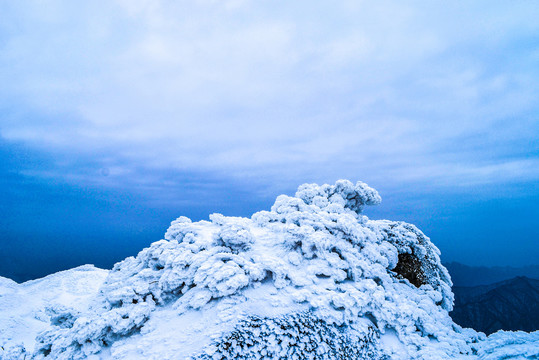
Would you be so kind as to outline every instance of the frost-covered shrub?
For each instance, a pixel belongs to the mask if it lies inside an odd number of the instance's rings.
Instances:
[[[310,205],[312,204],[323,209],[331,204],[338,204],[343,206],[343,207],[359,214],[366,205],[376,205],[381,202],[381,198],[377,191],[362,182],[357,182],[355,185],[347,180],[338,180],[335,185],[326,185],[319,186],[316,184],[304,184],[299,187],[294,197],[302,200],[305,204]]]
[[[51,325],[56,326],[63,328],[71,328],[78,317],[80,313],[78,311],[62,306],[59,305],[55,306],[50,306],[45,309],[46,314],[50,317],[50,321]]]
[[[77,359],[84,359],[93,354],[98,353],[102,348],[111,344],[119,338],[129,336],[137,332],[148,319],[151,311],[149,304],[145,303],[138,306],[130,305],[94,314],[89,314],[89,317],[79,317],[73,324],[72,328],[66,328],[60,327],[41,333],[36,339],[37,344],[34,356],[38,359],[47,357],[60,360]]]
[[[232,252],[236,253],[243,251],[248,250],[255,240],[249,229],[249,222],[237,217],[236,223],[230,223],[227,218],[220,214],[213,214],[209,216],[213,223],[222,227],[216,235],[216,243],[221,246],[225,246],[231,249]]]
[[[388,267],[401,277],[405,278],[416,287],[424,285],[430,285],[442,294],[441,306],[450,312],[453,307],[454,296],[451,290],[452,283],[447,269],[441,265],[440,254],[439,250],[418,228],[411,224],[384,220],[369,222],[374,230],[380,233],[382,239],[390,244],[394,245],[398,253],[397,262]]]
[[[306,341],[301,347],[322,358],[339,358],[342,353],[359,354],[363,351],[372,351],[373,335],[395,334],[401,347],[400,356],[388,349],[380,350],[391,358],[414,359],[446,359],[475,354],[484,336],[473,331],[464,330],[453,323],[448,314],[452,307],[453,299],[449,274],[440,262],[439,251],[421,231],[412,225],[401,222],[370,220],[360,213],[365,206],[379,204],[381,199],[377,192],[365,184],[340,180],[334,185],[307,184],[300,186],[295,196],[278,196],[270,211],[255,212],[250,219],[212,214],[209,221],[193,222],[184,216],[173,221],[163,240],[154,243],[135,256],[114,265],[100,291],[100,295],[87,313],[67,318],[39,337],[35,358],[81,359],[97,353],[117,341],[133,335],[144,336],[145,326],[154,311],[167,308],[180,317],[190,312],[200,311],[226,300],[238,306],[259,289],[271,287],[268,301],[276,307],[292,303],[308,311],[285,318],[260,318],[249,316],[203,352],[219,358],[257,358],[258,354],[277,354],[282,357],[301,358],[305,356],[293,342]],[[371,332],[353,332],[366,321]]]
[[[230,333],[209,346],[201,354],[193,356],[192,360],[218,360],[235,359],[239,360],[260,359],[277,359],[281,360],[294,359],[322,359],[326,360],[347,359],[370,359],[375,360],[385,358],[380,350],[378,339],[380,333],[374,327],[366,325],[359,327],[340,326],[330,325],[308,312],[279,317],[274,319],[255,317],[250,317],[240,322]]]

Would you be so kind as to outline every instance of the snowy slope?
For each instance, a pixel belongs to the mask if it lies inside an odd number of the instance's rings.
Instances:
[[[62,304],[73,309],[56,310],[50,326],[43,325],[33,348],[30,338],[13,326],[6,328],[4,359],[24,358],[21,349],[13,346],[23,340],[29,355],[36,359],[242,359],[268,358],[291,359],[335,359],[354,358],[377,359],[474,359],[492,355],[502,350],[521,358],[535,353],[536,334],[514,334],[494,335],[486,340],[485,335],[454,324],[448,314],[454,302],[448,271],[440,264],[439,251],[421,231],[411,224],[384,220],[370,220],[360,213],[365,205],[377,205],[382,200],[377,192],[365,184],[341,180],[334,185],[304,184],[293,197],[279,196],[270,211],[261,211],[248,218],[226,217],[219,214],[210,215],[210,221],[192,222],[183,216],[173,222],[162,240],[115,265],[99,289],[96,283],[85,284],[85,299],[67,299]],[[18,313],[5,307],[13,319],[29,322],[30,312]],[[49,298],[58,296],[68,289],[49,290],[50,283],[41,292]],[[3,289],[17,288],[6,280]]]
[[[68,311],[72,313],[87,311],[91,299],[95,297],[99,288],[103,283],[109,271],[96,268],[91,265],[85,265],[72,269],[56,273],[41,279],[29,281],[19,284],[11,280],[0,277],[0,343],[7,347],[7,344],[14,345],[19,344],[30,350],[34,347],[36,337],[38,333],[49,328],[52,316],[58,322],[62,321],[62,313]],[[4,352],[0,349],[0,359]]]

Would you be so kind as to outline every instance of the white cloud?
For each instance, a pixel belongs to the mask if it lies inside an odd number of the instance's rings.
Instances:
[[[539,170],[516,166],[530,160],[520,158],[508,163],[511,147],[497,148],[500,137],[504,143],[537,140],[537,121],[528,117],[539,110],[539,72],[530,60],[537,56],[537,47],[530,40],[538,30],[539,9],[532,4],[441,4],[355,2],[338,4],[288,3],[235,1],[221,2],[122,1],[93,3],[82,8],[63,1],[33,2],[4,5],[0,11],[12,20],[2,27],[0,65],[2,108],[7,109],[0,125],[2,137],[81,156],[103,153],[106,149],[121,167],[135,166],[218,172],[236,176],[257,176],[276,181],[368,176],[381,181],[393,181],[384,174],[411,181],[426,180],[492,182],[497,169],[502,169],[504,181],[539,178]],[[480,136],[496,140],[459,150],[461,144]],[[521,122],[521,132],[503,132],[510,122]],[[39,113],[43,120],[27,120]]]

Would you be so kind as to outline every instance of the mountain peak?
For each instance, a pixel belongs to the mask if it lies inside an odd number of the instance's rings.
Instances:
[[[183,216],[172,222],[163,239],[114,266],[85,312],[53,308],[49,330],[39,334],[33,357],[37,359],[81,359],[96,356],[115,359],[182,358],[196,359],[301,358],[309,352],[327,360],[351,356],[374,359],[444,359],[474,356],[480,349],[485,335],[455,325],[448,314],[454,304],[449,274],[440,261],[440,252],[416,226],[399,221],[371,220],[360,213],[365,205],[376,205],[382,200],[377,192],[365,184],[341,180],[333,185],[303,184],[294,196],[279,195],[269,211],[260,211],[247,218],[211,214],[209,221],[194,222]]]

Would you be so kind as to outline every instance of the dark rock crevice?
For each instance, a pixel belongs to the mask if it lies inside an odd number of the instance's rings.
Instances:
[[[422,263],[413,253],[402,253],[398,255],[398,262],[396,266],[393,271],[403,278],[407,279],[410,283],[417,287],[428,283],[428,279],[423,270]]]

